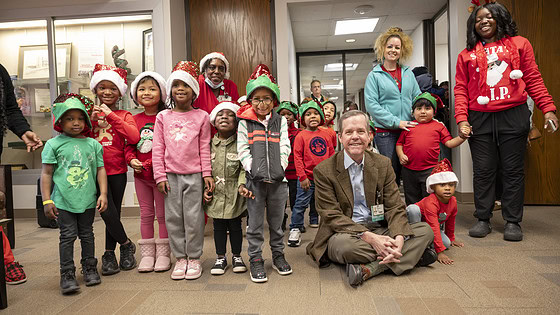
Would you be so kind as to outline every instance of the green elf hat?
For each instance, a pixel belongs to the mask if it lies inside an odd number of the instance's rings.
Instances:
[[[434,110],[434,114],[437,110],[437,108],[442,108],[444,107],[443,103],[440,98],[436,95],[428,92],[425,92],[419,95],[413,100],[412,111],[417,107],[416,105],[417,101],[421,99],[425,99],[429,101]]]
[[[307,127],[306,126],[304,119],[304,115],[307,110],[311,109],[315,109],[319,112],[321,119],[320,125],[324,125],[325,121],[324,114],[321,107],[319,105],[316,101],[312,100],[310,102],[304,103],[299,107],[299,111],[300,123],[303,127]]]
[[[82,133],[84,133],[92,129],[92,125],[89,116],[94,104],[92,100],[84,96],[72,93],[60,95],[52,106],[53,120],[53,127],[57,132],[62,132],[62,128],[60,126],[59,121],[64,114],[69,110],[74,109],[78,109],[84,112],[86,119],[87,126]]]
[[[290,101],[284,101],[280,103],[281,104],[277,107],[276,112],[278,113],[283,109],[285,109],[293,113],[294,117],[297,119],[299,111],[299,106],[296,104]]]
[[[374,122],[371,120],[369,120],[369,125],[371,129],[375,136],[376,130],[376,128]]]
[[[263,64],[259,64],[255,69],[251,75],[247,83],[246,88],[246,94],[248,99],[252,98],[252,93],[259,88],[266,88],[270,90],[275,96],[277,103],[280,98],[280,91],[278,86],[274,77],[270,72],[269,68]]]

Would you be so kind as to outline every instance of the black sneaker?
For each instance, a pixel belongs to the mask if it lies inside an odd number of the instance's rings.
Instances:
[[[288,275],[292,273],[292,269],[291,267],[285,259],[284,255],[282,254],[273,258],[273,268],[281,275]]]
[[[432,247],[432,245],[431,245],[427,248],[426,248],[416,266],[423,267],[427,266],[435,262],[436,261],[438,256],[436,252]]]
[[[106,276],[108,275],[112,275],[117,273],[120,272],[120,271],[116,257],[114,251],[107,251],[103,254],[102,259],[102,275]]]
[[[363,277],[362,268],[360,264],[347,264],[346,267],[346,273],[348,281],[349,284],[354,288],[360,285],[363,281]]]
[[[220,275],[224,274],[228,267],[227,261],[226,257],[218,257],[214,265],[211,270],[211,274],[214,275]]]
[[[265,282],[268,280],[264,266],[264,261],[261,257],[260,259],[254,259],[250,261],[250,273],[251,279],[253,282],[260,283]]]
[[[120,268],[123,270],[130,270],[135,268],[136,266],[136,260],[134,255],[136,250],[136,247],[134,243],[129,239],[129,243],[122,245],[120,245]]]
[[[61,269],[61,273],[60,286],[62,294],[68,294],[76,292],[80,289],[75,276],[75,267],[71,267],[73,268],[62,270]]]
[[[82,265],[82,272],[84,280],[86,286],[90,286],[97,285],[101,283],[101,280],[98,272],[97,267],[98,260],[95,258],[88,258]]]
[[[242,273],[247,271],[247,268],[241,256],[233,256],[232,260],[233,272],[236,273]]]

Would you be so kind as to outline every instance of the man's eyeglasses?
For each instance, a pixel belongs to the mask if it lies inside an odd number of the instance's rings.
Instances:
[[[251,99],[250,101],[252,105],[257,106],[261,103],[263,103],[268,106],[272,104],[273,100],[272,98],[265,98],[263,99]]]

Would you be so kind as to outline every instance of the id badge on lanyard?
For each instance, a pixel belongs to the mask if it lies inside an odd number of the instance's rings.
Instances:
[[[219,94],[217,98],[218,102],[227,101],[232,101],[232,97],[226,92],[225,91],[225,87],[223,86],[222,85],[221,90],[224,91],[224,94]]]
[[[376,222],[381,221],[384,219],[384,205],[380,204],[381,196],[381,192],[377,191],[375,205],[371,206],[372,220],[372,222]]]

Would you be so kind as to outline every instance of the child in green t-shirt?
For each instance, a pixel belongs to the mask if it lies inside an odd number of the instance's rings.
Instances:
[[[80,289],[75,277],[74,252],[74,242],[79,236],[82,249],[82,271],[86,286],[98,285],[101,281],[97,269],[97,261],[95,254],[93,223],[96,209],[100,212],[106,211],[107,203],[107,177],[103,162],[103,147],[94,139],[84,136],[92,127],[86,107],[92,108],[93,102],[88,98],[75,94],[67,94],[58,96],[52,107],[54,118],[54,129],[62,133],[46,142],[42,155],[43,168],[41,178],[41,189],[45,214],[49,218],[57,218],[60,228],[60,240],[59,245],[61,281],[60,279],[61,293],[66,294],[75,292]],[[97,197],[96,181],[99,186],[100,195]],[[54,181],[54,188],[51,195],[51,185]]]

